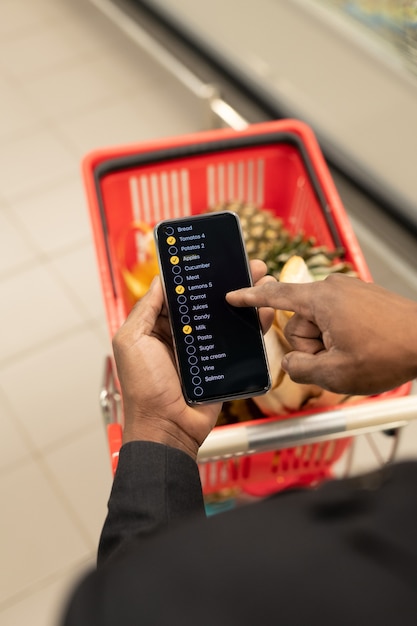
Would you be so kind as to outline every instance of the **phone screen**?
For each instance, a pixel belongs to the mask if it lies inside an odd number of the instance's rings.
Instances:
[[[251,278],[238,217],[232,212],[217,212],[190,217],[164,221],[155,226],[155,237],[181,381],[185,398],[191,404],[255,396],[266,392],[270,387],[269,369],[257,312],[255,308],[239,308],[230,306],[225,299],[226,293],[239,288],[251,286]]]

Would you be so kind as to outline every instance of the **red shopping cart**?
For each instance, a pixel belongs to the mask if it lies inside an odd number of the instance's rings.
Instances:
[[[222,129],[161,140],[94,151],[84,158],[83,173],[110,336],[115,333],[130,311],[133,301],[126,277],[136,268],[147,270],[147,231],[161,219],[201,213],[216,205],[237,199],[267,208],[282,219],[287,230],[294,235],[302,232],[330,250],[344,248],[346,259],[362,279],[371,280],[369,271],[313,132],[304,124],[294,119],[252,125],[241,131]],[[270,416],[251,422],[216,427],[201,455],[199,465],[205,495],[240,490],[256,495],[265,495],[295,484],[311,485],[330,476],[332,468],[350,446],[351,434],[339,429],[336,437],[331,428],[321,428],[327,417],[337,415],[342,409],[330,406],[317,411],[307,410],[291,414]],[[106,361],[105,378],[101,399],[107,425],[112,467],[116,468],[123,424],[117,379],[110,356]],[[275,435],[288,425],[303,429],[312,424],[312,430],[306,443],[301,444],[287,432],[279,444]],[[364,399],[363,403],[376,403],[410,394],[410,384],[380,396]],[[213,451],[209,441],[216,441],[219,446]],[[248,432],[253,440],[248,444]]]

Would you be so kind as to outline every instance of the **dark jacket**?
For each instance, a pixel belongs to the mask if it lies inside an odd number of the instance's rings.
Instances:
[[[417,463],[411,462],[390,466],[365,477],[325,483],[316,489],[289,492],[206,519],[197,465],[185,453],[157,444],[135,441],[122,448],[100,543],[97,570],[87,575],[72,595],[63,622],[67,626],[161,626],[176,624],[183,626],[263,626],[269,624],[284,626],[332,625],[345,626],[400,626],[417,625]]]

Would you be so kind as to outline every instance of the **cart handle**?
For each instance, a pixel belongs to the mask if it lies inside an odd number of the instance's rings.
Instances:
[[[200,448],[197,459],[199,463],[262,452],[273,451],[327,440],[351,437],[368,433],[399,428],[417,418],[417,398],[413,394],[393,399],[374,400],[353,405],[295,418],[289,418],[255,424],[222,426],[212,431]],[[108,433],[112,464],[117,463],[118,452],[121,444],[122,424],[123,420],[121,396],[113,359],[106,356],[103,380],[100,396],[100,403],[103,417]]]
[[[230,457],[277,450],[327,440],[345,438],[378,431],[394,429],[405,426],[409,422],[417,418],[417,400],[414,395],[388,400],[375,400],[368,402],[299,418],[292,418],[256,425],[223,427],[212,431],[200,448],[197,460],[201,462],[213,461]]]

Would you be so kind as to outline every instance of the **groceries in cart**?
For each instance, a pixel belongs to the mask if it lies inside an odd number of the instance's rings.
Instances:
[[[220,204],[209,208],[207,212],[231,211],[238,215],[249,259],[261,259],[266,263],[269,274],[284,282],[310,282],[323,279],[331,273],[340,272],[354,276],[358,276],[352,264],[344,259],[344,248],[329,249],[326,245],[317,245],[314,237],[302,232],[293,235],[285,227],[282,220],[271,211],[251,203],[236,201]],[[335,405],[344,402],[353,402],[355,398],[326,391],[314,385],[304,385],[293,382],[281,367],[282,356],[290,349],[283,332],[291,313],[284,311],[277,311],[273,325],[264,338],[269,363],[273,388],[265,394],[248,399],[231,400],[225,403],[217,425],[222,425],[254,420],[273,415],[284,415],[307,408],[315,408]],[[159,271],[152,226],[136,223],[131,226],[126,236],[135,237],[140,256],[130,271],[124,264],[121,273],[132,299],[132,303],[145,294],[153,278]]]
[[[129,227],[120,240],[118,253],[119,253],[122,276],[131,299],[132,304],[145,295],[149,288],[153,278],[159,271],[157,258],[153,234],[153,230],[149,224],[142,222],[133,222]],[[129,268],[126,257],[126,253],[130,243],[128,239],[133,239],[137,257],[133,267]]]

